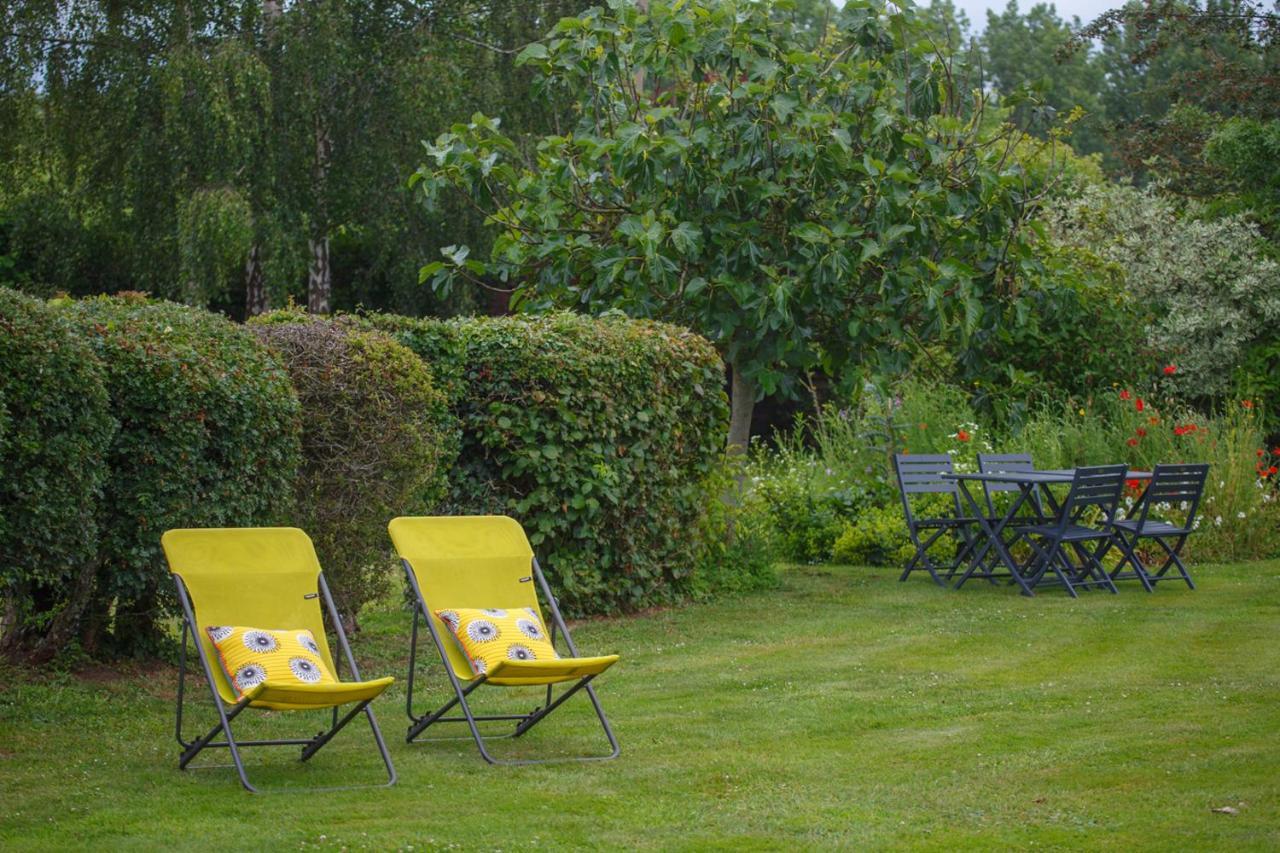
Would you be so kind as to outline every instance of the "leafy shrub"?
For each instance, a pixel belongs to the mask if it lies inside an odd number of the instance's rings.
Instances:
[[[0,646],[11,654],[29,653],[38,659],[50,655],[71,638],[92,587],[97,551],[97,505],[107,473],[105,454],[118,425],[110,415],[101,366],[93,353],[58,313],[40,301],[0,288],[0,507]]]
[[[431,369],[411,351],[385,335],[293,311],[279,311],[250,326],[286,365],[303,410],[302,463],[294,490],[296,497],[295,521],[311,534],[349,629],[354,629],[360,607],[388,592],[393,574],[388,571],[386,523],[393,516],[421,513],[445,497],[447,471],[457,453],[456,429],[444,395],[434,385]]]
[[[1268,557],[1280,551],[1275,531],[1280,527],[1280,503],[1274,499],[1274,483],[1268,465],[1259,466],[1259,461],[1273,454],[1265,445],[1256,404],[1250,400],[1233,402],[1217,415],[1207,416],[1171,403],[1160,405],[1133,390],[1120,387],[1084,403],[1072,402],[1035,411],[1022,432],[1007,441],[1008,452],[1030,452],[1041,469],[1122,462],[1147,471],[1159,462],[1209,463],[1210,469],[1198,533],[1189,540],[1187,549],[1199,559],[1232,560]]]
[[[867,506],[855,521],[844,526],[832,547],[832,558],[837,562],[858,565],[904,567],[916,551],[910,540],[900,503],[896,502],[882,506]],[[913,510],[921,517],[951,514],[951,499],[934,496],[933,500],[921,500],[913,503]],[[940,538],[929,550],[929,557],[937,564],[946,564],[955,557],[956,541],[954,536],[948,535]]]
[[[249,332],[216,315],[183,306],[136,297],[102,298],[63,303],[63,312],[100,358],[112,412],[121,424],[108,451],[110,474],[99,510],[99,570],[84,632],[87,651],[94,652],[110,641],[118,651],[146,651],[161,638],[164,621],[177,604],[158,546],[162,532],[173,527],[236,526],[285,522],[289,517],[293,482],[299,461],[299,406],[285,372]]]
[[[610,612],[675,601],[699,591],[698,567],[705,566],[711,547],[707,507],[720,498],[718,486],[728,414],[722,362],[707,340],[679,327],[612,316],[599,319],[560,313],[550,315],[434,321],[374,314],[361,322],[389,331],[433,364],[452,393],[461,431],[461,450],[444,509],[451,512],[508,514],[522,521],[567,610],[576,614]]]
[[[1153,309],[1156,317],[1145,333],[1146,343],[1153,349],[1152,362],[1178,364],[1178,373],[1170,379],[1166,388],[1188,402],[1223,398],[1229,391],[1233,371],[1242,364],[1248,350],[1261,341],[1274,339],[1274,330],[1280,322],[1280,264],[1267,256],[1257,228],[1238,215],[1205,222],[1179,213],[1172,200],[1153,191],[1143,191],[1121,185],[1099,185],[1087,188],[1076,198],[1063,200],[1047,209],[1047,229],[1058,243],[1095,257],[1116,270],[1133,296]]]
[[[798,428],[790,437],[784,438],[773,452],[757,451],[749,470],[749,503],[760,506],[768,520],[768,536],[782,559],[797,563],[814,563],[830,559],[832,542],[850,519],[864,497],[858,488],[804,446],[804,432]]]

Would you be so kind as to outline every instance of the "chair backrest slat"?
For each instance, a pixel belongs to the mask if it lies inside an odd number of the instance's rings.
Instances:
[[[993,454],[979,453],[978,458],[979,472],[990,473],[1029,472],[1035,470],[1032,455],[1026,453],[1008,454]],[[1006,482],[984,482],[983,485],[989,514],[995,515],[995,506],[991,496],[995,493],[1021,491],[1019,484]],[[1039,490],[1031,492],[1030,499],[1037,509],[1040,510],[1040,499]]]
[[[913,532],[918,521],[913,510],[909,496],[913,494],[949,494],[952,498],[952,509],[956,516],[960,514],[958,483],[954,480],[946,479],[941,475],[954,473],[954,464],[949,454],[895,454],[893,461],[906,521]]]
[[[1130,519],[1136,514],[1141,524],[1145,524],[1152,508],[1161,503],[1177,504],[1180,509],[1184,503],[1188,506],[1184,526],[1189,529],[1193,524],[1203,493],[1209,468],[1208,464],[1158,464],[1153,471],[1152,480],[1134,508],[1129,514]]]
[[[1087,466],[1075,469],[1070,491],[1063,505],[1062,524],[1077,521],[1085,508],[1096,507],[1101,509],[1108,523],[1113,520],[1128,471],[1128,465]]]

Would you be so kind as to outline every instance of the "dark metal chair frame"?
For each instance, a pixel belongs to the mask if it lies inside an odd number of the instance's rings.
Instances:
[[[1181,579],[1194,591],[1195,585],[1179,554],[1193,529],[1210,467],[1206,464],[1158,464],[1145,491],[1123,519],[1113,524],[1113,539],[1123,557],[1110,576],[1112,580],[1138,579],[1149,593],[1159,581]],[[1150,517],[1151,509],[1160,503],[1183,503],[1189,504],[1185,520],[1181,526]],[[1140,539],[1153,539],[1165,552],[1163,563],[1155,572],[1144,566],[1136,551]],[[1169,574],[1170,569],[1176,569],[1177,574]],[[1124,571],[1127,564],[1133,571]],[[1175,540],[1171,546],[1167,540]]]
[[[529,765],[568,761],[597,761],[615,759],[620,753],[620,747],[591,683],[597,674],[584,676],[554,697],[554,684],[547,684],[545,703],[526,714],[476,715],[470,708],[468,696],[487,681],[487,675],[478,675],[464,686],[454,671],[442,638],[429,615],[429,607],[409,560],[401,560],[416,601],[411,639],[406,702],[406,712],[411,722],[406,735],[406,742],[414,743],[425,730],[438,723],[466,723],[483,759],[490,764],[511,765]],[[589,756],[572,756],[537,759],[500,759],[491,754],[477,724],[481,722],[515,721],[514,731],[504,735],[489,735],[488,739],[519,738],[580,690],[585,691],[591,702],[610,746],[609,754]],[[413,703],[419,624],[425,621],[455,695],[433,713],[419,715],[415,713]],[[555,645],[557,630],[572,658],[579,655],[554,597],[535,556],[532,560],[532,573],[553,618],[549,631],[551,644]],[[456,706],[460,707],[463,716],[444,716]]]
[[[978,542],[973,529],[976,519],[963,516],[958,484],[941,476],[954,472],[954,463],[948,454],[895,454],[893,461],[909,537],[916,551],[904,568],[899,580],[906,581],[912,572],[924,568],[938,585],[946,586]],[[917,518],[911,506],[910,494],[951,494],[953,515],[949,517]],[[962,541],[953,561],[948,566],[939,566],[928,556],[928,551],[943,535],[955,532]],[[946,571],[946,579],[940,576],[940,571]],[[932,531],[923,538],[925,531]]]
[[[1128,469],[1126,465],[1083,466],[1074,470],[1068,494],[1056,509],[1056,520],[1050,523],[1034,525],[1019,525],[1017,529],[1036,552],[1025,572],[1030,587],[1037,587],[1050,572],[1072,597],[1078,597],[1077,590],[1098,587],[1117,593],[1113,580],[1100,562],[1113,543],[1112,526]],[[1095,507],[1103,513],[1102,527],[1087,527],[1082,524],[1084,514]],[[1080,566],[1072,565],[1066,550],[1069,546],[1080,561]],[[1097,543],[1091,550],[1085,545],[1090,542]]]
[[[321,790],[344,790],[363,787],[389,787],[395,784],[397,775],[370,705],[371,699],[360,701],[339,720],[339,706],[333,706],[330,727],[310,738],[292,738],[237,741],[232,732],[231,722],[251,704],[248,698],[230,705],[222,699],[215,684],[212,666],[197,637],[194,607],[181,577],[174,574],[178,595],[184,614],[179,659],[179,679],[176,701],[175,737],[182,748],[178,766],[184,770],[204,748],[227,748],[243,787],[253,793],[261,792],[249,781],[240,753],[241,747],[294,745],[302,747],[300,761],[307,761],[362,711],[367,718],[374,739],[386,769],[388,781],[382,785],[336,786],[304,789],[310,792]],[[184,704],[188,637],[194,643],[218,714],[218,723],[205,735],[189,741],[183,736],[183,708]],[[324,601],[330,624],[334,629],[352,678],[360,681],[360,675],[327,583],[322,573],[317,576],[318,590]],[[214,741],[221,732],[225,740]],[[336,670],[340,659],[335,657],[334,663]]]

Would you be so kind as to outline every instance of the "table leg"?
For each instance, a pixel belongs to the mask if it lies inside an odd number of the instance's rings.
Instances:
[[[1010,508],[1006,512],[994,525],[988,520],[970,491],[965,480],[957,480],[960,490],[978,525],[987,537],[987,541],[971,562],[969,568],[956,584],[957,589],[976,574],[989,550],[993,548],[1025,596],[1034,595],[1022,576],[1016,562],[1004,544],[1001,534],[1005,528],[1012,520],[1030,493],[1033,484],[1020,484],[1020,492],[1018,498],[1011,502]]]

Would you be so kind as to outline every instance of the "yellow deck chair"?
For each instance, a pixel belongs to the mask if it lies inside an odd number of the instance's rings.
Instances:
[[[301,760],[306,761],[362,711],[366,715],[388,776],[388,787],[396,782],[396,773],[369,703],[395,681],[393,677],[362,681],[309,536],[297,528],[235,528],[227,529],[173,529],[163,534],[162,545],[184,612],[177,705],[176,737],[183,750],[178,765],[182,770],[206,747],[227,747],[244,788],[254,793],[257,789],[249,782],[240,754],[241,746],[301,745]],[[239,699],[217,661],[217,652],[205,628],[212,626],[250,626],[259,628],[310,630],[320,655],[336,678],[340,673],[330,652],[320,605],[322,597],[353,681],[318,685],[264,681]],[[232,734],[231,722],[247,707],[275,710],[333,710],[330,727],[311,738],[239,741]],[[183,706],[188,636],[193,639],[218,712],[218,722],[206,735],[189,741],[183,737]],[[339,719],[339,706],[354,703],[354,707]],[[222,732],[226,740],[213,740]]]
[[[491,764],[536,764],[558,759],[507,760],[493,757],[477,724],[486,721],[515,721],[515,730],[505,737],[520,737],[577,692],[585,689],[610,745],[609,754],[573,757],[565,760],[608,760],[620,754],[619,746],[590,682],[619,659],[617,655],[580,657],[520,523],[506,516],[398,517],[387,526],[416,599],[409,663],[407,712],[411,722],[405,739],[411,743],[429,727],[442,722],[466,722],[483,758]],[[548,630],[553,645],[558,631],[569,656],[555,660],[504,661],[478,676],[435,611],[452,608],[531,608],[541,616],[539,589],[553,618]],[[456,696],[431,714],[416,715],[413,706],[414,673],[420,621],[425,620]],[[482,684],[501,686],[546,685],[545,703],[527,714],[501,715],[475,715],[466,698]],[[554,684],[573,681],[572,685],[553,697]],[[445,717],[454,706],[461,706],[462,716]]]

